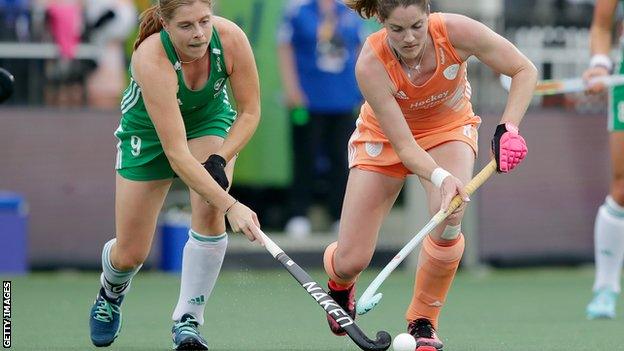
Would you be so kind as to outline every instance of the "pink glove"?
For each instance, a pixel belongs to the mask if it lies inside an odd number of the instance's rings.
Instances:
[[[506,173],[515,168],[525,157],[528,151],[524,138],[518,134],[518,128],[514,125],[510,123],[505,123],[497,126],[492,142],[492,148],[497,164],[497,171]]]

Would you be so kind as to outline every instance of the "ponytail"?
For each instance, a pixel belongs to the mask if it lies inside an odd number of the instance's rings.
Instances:
[[[348,7],[352,9],[356,12],[362,17],[366,19],[370,18],[378,14],[378,0],[346,0],[345,3]]]
[[[160,11],[159,5],[154,5],[142,12],[139,18],[140,24],[139,28],[139,32],[134,44],[133,49],[136,50],[141,43],[148,37],[153,34],[159,32],[163,28],[160,17]]]

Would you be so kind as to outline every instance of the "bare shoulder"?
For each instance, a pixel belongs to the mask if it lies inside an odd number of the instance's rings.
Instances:
[[[359,55],[356,65],[356,73],[358,77],[367,78],[377,78],[380,74],[385,72],[383,64],[375,53],[372,47],[368,41],[366,41],[363,46]]]
[[[235,23],[232,21],[223,17],[218,16],[214,16],[214,27],[218,34],[224,47],[231,47],[239,45],[242,43],[247,42],[247,37],[243,30]]]
[[[234,62],[243,59],[253,60],[253,55],[251,46],[245,33],[237,24],[223,17],[215,16],[214,19],[214,29],[218,32],[224,51],[224,56],[227,73],[232,74],[234,68]]]
[[[360,86],[363,90],[367,90],[370,88],[377,89],[381,88],[388,89],[392,92],[396,92],[396,88],[393,83],[392,83],[384,64],[375,53],[368,40],[363,46],[356,64],[355,70],[357,79]]]
[[[443,13],[442,15],[448,36],[452,43],[454,44],[470,38],[479,28],[484,26],[481,23],[469,17],[463,15],[450,13]]]
[[[139,84],[150,77],[160,75],[169,71],[174,72],[173,67],[170,62],[162,45],[159,33],[155,33],[145,39],[133,53],[131,60],[131,68],[133,77]]]
[[[464,61],[472,55],[483,49],[491,43],[490,39],[497,35],[492,30],[482,23],[464,15],[446,13],[442,14],[445,24],[448,37],[452,45]]]

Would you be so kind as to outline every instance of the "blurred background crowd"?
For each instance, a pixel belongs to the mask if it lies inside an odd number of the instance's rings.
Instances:
[[[95,265],[100,242],[111,235],[113,228],[114,139],[112,133],[119,117],[119,100],[128,78],[127,69],[140,13],[152,4],[149,0],[0,0],[0,66],[12,72],[16,80],[14,94],[0,109],[0,188],[24,194],[30,206],[30,262],[39,267],[62,264]],[[353,64],[363,39],[380,27],[374,20],[363,20],[345,9],[331,6],[333,0],[239,0],[215,2],[215,12],[238,23],[250,38],[260,74],[262,99],[262,121],[255,137],[239,158],[232,191],[258,213],[265,229],[286,233],[296,239],[308,237],[314,247],[315,236],[330,237],[339,218],[346,171],[346,142],[354,126],[361,99],[353,75]],[[481,262],[590,261],[593,216],[607,188],[605,96],[569,95],[535,99],[523,132],[535,153],[515,177],[522,194],[517,205],[525,219],[517,233],[532,233],[542,241],[534,246],[498,234],[503,231],[513,238],[516,233],[495,220],[497,207],[495,200],[474,205],[472,226],[481,238],[467,259]],[[578,77],[589,64],[588,32],[594,2],[589,0],[484,0],[476,2],[433,0],[432,10],[461,13],[480,20],[516,44],[538,67],[541,79]],[[487,117],[481,132],[488,136],[504,105],[506,94],[499,84],[497,75],[474,61],[469,66],[475,112]],[[537,155],[558,157],[567,143],[581,142],[599,151],[600,157],[574,158],[550,173]],[[387,231],[401,234],[396,241],[400,245],[417,227],[418,220],[399,212],[388,220]],[[560,199],[572,208],[551,209],[548,215],[536,204],[553,204],[554,198],[543,186],[561,175],[557,172],[577,177],[559,180],[562,191],[571,190]],[[165,210],[184,212],[188,194],[180,184],[170,195]],[[401,196],[399,210],[410,211],[422,201],[409,185]],[[501,179],[484,189],[480,199],[494,198],[491,194],[510,183]],[[318,21],[318,33],[305,32],[308,21]],[[551,230],[558,232],[544,241],[540,232]],[[92,248],[76,240],[78,232],[82,240],[93,239]],[[555,146],[551,136],[559,138]],[[63,129],[71,125],[71,133]]]

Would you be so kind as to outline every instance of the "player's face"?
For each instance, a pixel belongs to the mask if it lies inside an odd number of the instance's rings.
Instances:
[[[181,60],[188,61],[201,57],[205,54],[212,36],[213,20],[213,14],[211,8],[206,4],[200,1],[195,1],[192,5],[182,6],[176,10],[172,19],[163,25],[168,32]]]
[[[385,20],[383,24],[387,31],[390,44],[404,59],[414,59],[418,57],[427,38],[428,18],[428,13],[416,5],[411,5],[406,7],[399,6],[394,9]]]

